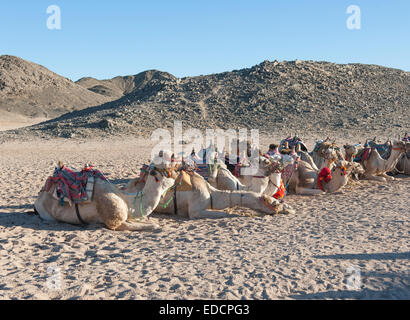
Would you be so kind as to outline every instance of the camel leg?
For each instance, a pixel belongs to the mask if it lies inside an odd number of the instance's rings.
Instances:
[[[375,181],[382,182],[387,182],[387,181],[384,177],[380,176],[377,176],[369,174],[364,174],[364,179]]]
[[[157,224],[149,222],[136,222],[124,221],[119,227],[114,230],[117,231],[151,231],[158,230],[161,228]]]
[[[279,213],[286,214],[295,214],[296,212],[291,206],[285,203],[284,203],[280,205],[279,209]]]
[[[320,195],[325,193],[323,191],[319,189],[315,189],[305,188],[298,186],[295,187],[296,194],[311,195]]]
[[[123,226],[128,224],[127,220],[128,218],[128,207],[124,200],[117,195],[113,193],[106,194],[96,195],[95,200],[97,204],[97,210],[102,220],[107,227],[112,230],[119,230],[120,227],[125,228],[127,227]],[[123,230],[128,230],[127,228]]]
[[[385,173],[383,173],[379,175],[383,177],[387,180],[389,181],[393,181],[396,179],[393,177],[389,176]]]

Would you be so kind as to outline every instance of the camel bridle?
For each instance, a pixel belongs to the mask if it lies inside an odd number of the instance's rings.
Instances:
[[[146,217],[143,212],[143,198],[144,194],[143,191],[142,191],[134,193],[123,192],[125,191],[122,192],[126,194],[134,197],[132,204],[133,203],[131,210],[132,215],[136,210],[136,203],[139,198],[140,202],[139,209],[140,213],[140,217],[137,217],[133,216],[134,219],[144,220]],[[153,176],[154,176],[156,182],[159,183],[160,181],[156,176],[157,173],[166,178],[171,178],[173,169],[175,168],[162,169],[154,167],[151,167],[149,170],[145,170],[144,174],[148,173]],[[168,189],[160,196],[163,197],[172,187]]]

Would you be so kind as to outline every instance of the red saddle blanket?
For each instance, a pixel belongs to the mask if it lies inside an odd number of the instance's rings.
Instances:
[[[63,201],[65,198],[75,203],[80,203],[89,200],[89,193],[87,189],[91,189],[92,190],[93,186],[87,186],[87,182],[91,179],[94,183],[94,178],[99,178],[103,180],[107,180],[100,171],[94,169],[90,166],[86,167],[80,171],[76,171],[75,169],[64,166],[60,168],[57,167],[54,172],[53,175],[48,178],[42,190],[48,192],[51,188],[53,184],[56,184],[56,193],[57,197]]]

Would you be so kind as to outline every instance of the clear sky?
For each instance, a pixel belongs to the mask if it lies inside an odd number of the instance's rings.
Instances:
[[[87,76],[103,79],[121,75],[135,74],[152,68],[169,72],[179,77],[214,73],[249,67],[266,60],[313,60],[346,63],[354,62],[383,65],[410,71],[410,0],[245,0],[119,0],[115,1],[93,0],[15,0],[11,1],[1,0],[0,5],[0,54],[12,54],[43,65],[53,71],[74,80]],[[350,14],[346,13],[348,5],[358,5],[361,10],[361,30],[349,30],[345,24]],[[61,30],[48,30],[46,22],[50,15],[46,13],[47,7],[55,4],[61,8]]]

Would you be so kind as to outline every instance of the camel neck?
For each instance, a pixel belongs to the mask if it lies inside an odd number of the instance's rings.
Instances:
[[[160,200],[163,190],[156,184],[160,183],[153,180],[154,179],[149,178],[142,191],[138,192],[134,194],[125,194],[125,199],[127,203],[128,207],[130,211],[130,215],[134,217],[146,217],[152,213],[158,204]]]
[[[252,179],[250,184],[248,187],[248,191],[256,192],[257,193],[261,193],[267,188],[269,181],[269,177],[266,177],[262,175],[255,175],[257,176],[252,176]]]
[[[332,179],[327,183],[323,181],[322,184],[324,191],[329,193],[334,192],[338,190],[342,187],[347,184],[348,180],[348,175],[343,175],[340,170],[336,170],[332,175]]]
[[[386,161],[385,159],[385,167],[384,171],[387,172],[393,170],[397,163],[401,155],[404,151],[400,149],[392,148],[392,150],[390,156]]]

